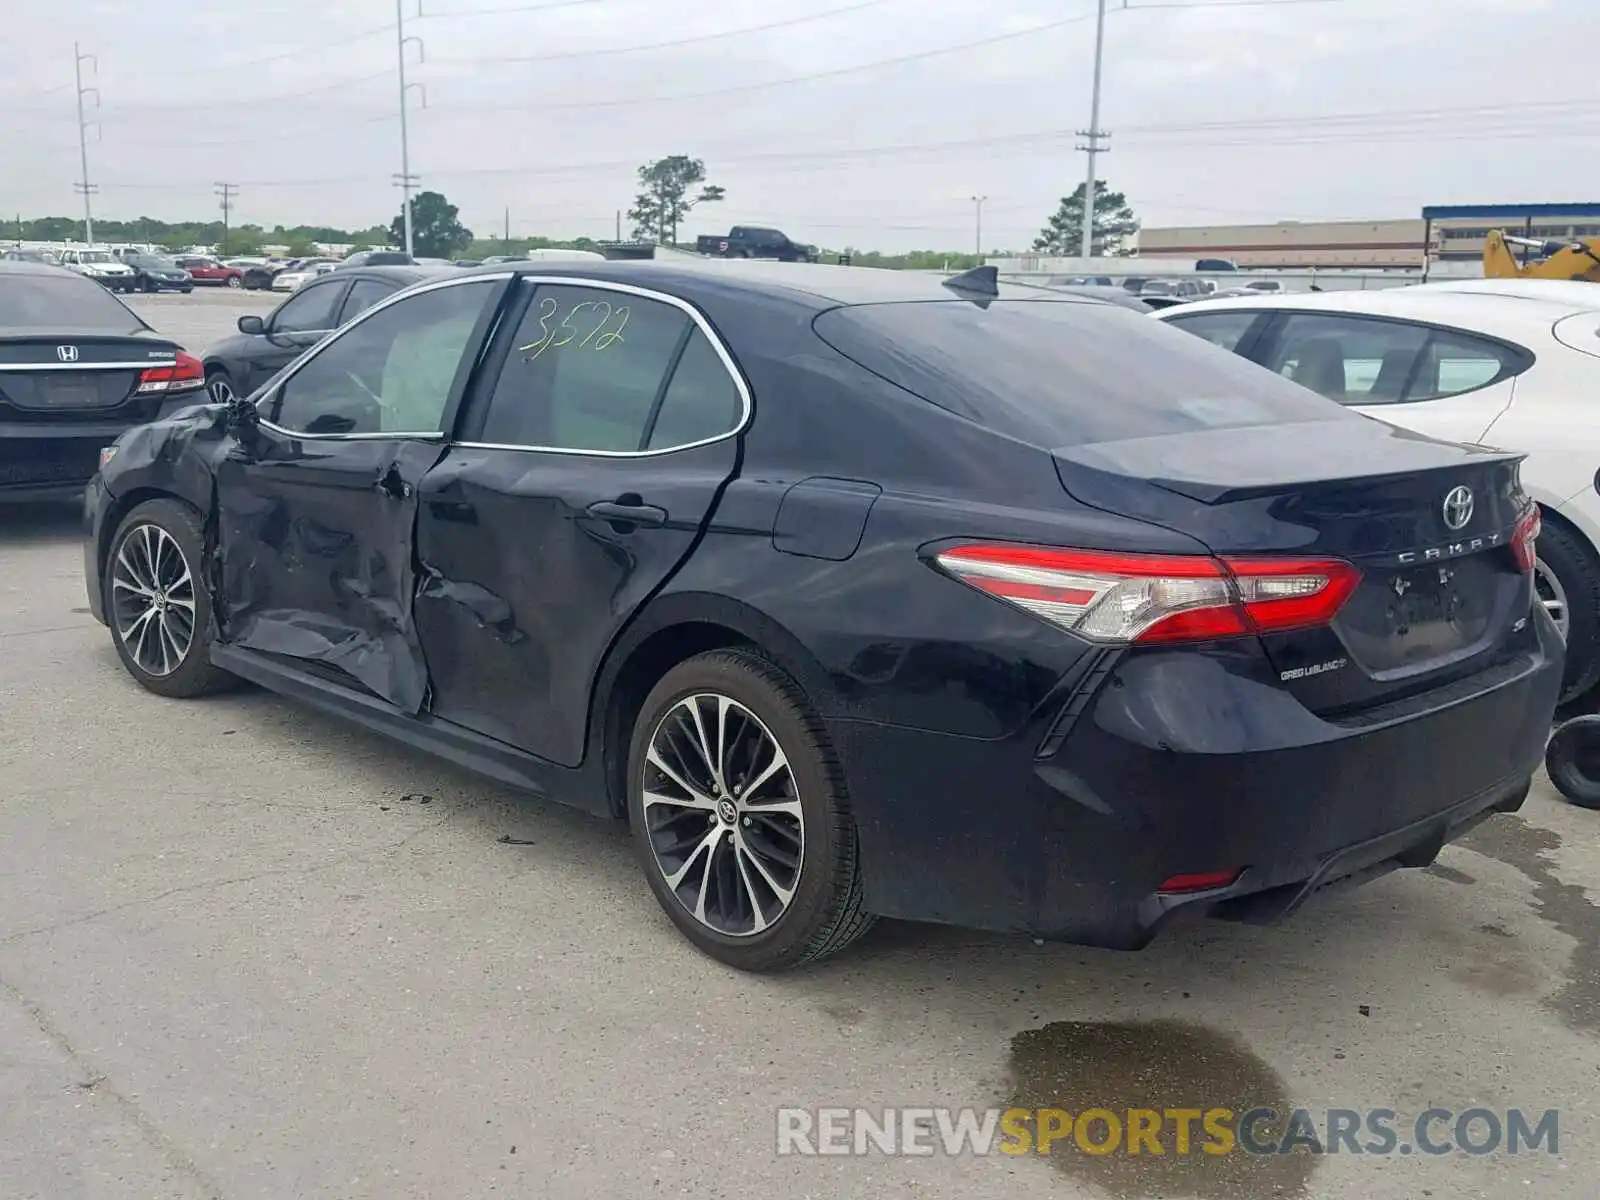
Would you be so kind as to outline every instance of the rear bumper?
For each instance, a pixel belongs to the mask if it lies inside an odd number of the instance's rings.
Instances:
[[[0,503],[23,503],[71,500],[83,494],[88,483],[98,471],[100,451],[129,429],[146,422],[142,420],[98,420],[90,422],[0,422]],[[196,389],[163,400],[147,419],[154,420],[204,399],[204,391]]]
[[[1359,725],[1323,721],[1251,668],[1252,649],[1156,654],[1113,663],[1074,719],[1057,707],[1015,737],[986,741],[846,720],[829,722],[856,807],[868,908],[884,915],[999,930],[1112,948],[1138,949],[1175,919],[1208,915],[1258,921],[1282,918],[1320,891],[1432,861],[1440,848],[1495,811],[1515,810],[1542,758],[1563,670],[1560,639],[1542,612],[1530,626],[1530,644],[1498,667],[1413,702],[1405,712]],[[1240,870],[1232,885],[1200,893],[1164,895],[1161,885],[1176,875]]]

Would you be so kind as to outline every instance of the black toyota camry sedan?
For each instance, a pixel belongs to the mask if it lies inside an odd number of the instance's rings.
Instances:
[[[150,327],[103,286],[88,277],[46,263],[0,260],[0,503],[70,500],[81,494],[97,468],[101,450],[127,428],[194,400],[204,384],[199,362]]]
[[[528,790],[628,821],[643,872],[669,918],[702,950],[740,968],[775,971],[839,950],[882,914],[1133,949],[1183,914],[1272,919],[1324,887],[1423,863],[1484,816],[1520,807],[1542,754],[1561,674],[1561,642],[1530,589],[1536,521],[1513,455],[1437,443],[1360,416],[1191,336],[1099,300],[1006,288],[983,270],[953,279],[806,264],[594,262],[458,270],[379,301],[248,399],[199,407],[119,438],[88,498],[87,593],[129,673],[151,692],[184,698],[247,679]]]

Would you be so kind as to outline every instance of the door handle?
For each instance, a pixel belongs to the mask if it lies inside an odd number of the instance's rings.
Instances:
[[[669,515],[665,509],[656,506],[645,504],[630,496],[621,498],[616,502],[600,502],[589,505],[585,512],[591,517],[609,522],[615,527],[627,526],[659,528],[666,524]]]

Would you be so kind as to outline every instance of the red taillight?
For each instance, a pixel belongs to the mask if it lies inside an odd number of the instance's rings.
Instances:
[[[1520,569],[1525,572],[1531,572],[1534,568],[1536,560],[1536,541],[1541,529],[1542,522],[1539,509],[1535,507],[1519,521],[1514,531],[1511,544],[1515,559]]]
[[[1348,562],[1328,559],[1216,558],[1206,556],[1132,555],[1098,551],[1051,549],[1001,544],[963,545],[937,554],[936,562],[953,577],[1067,630],[1100,642],[1143,643],[1205,640],[1322,625],[1331,620],[1359,583],[1360,571]]]
[[[1243,873],[1243,868],[1234,868],[1230,870],[1176,875],[1171,877],[1160,885],[1158,892],[1165,895],[1195,893],[1229,887],[1238,880]]]
[[[147,368],[142,371],[137,391],[141,393],[165,392],[170,393],[203,388],[205,381],[203,364],[191,355],[179,351],[173,364]]]

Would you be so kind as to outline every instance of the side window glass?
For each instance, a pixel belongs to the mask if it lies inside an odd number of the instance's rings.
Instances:
[[[273,333],[293,333],[326,331],[335,327],[334,309],[340,290],[337,284],[327,283],[304,287],[281,306],[271,318],[270,327]]]
[[[654,450],[673,448],[712,439],[731,432],[743,418],[742,397],[731,375],[708,338],[697,327],[693,332],[673,374],[648,438],[647,448]]]
[[[386,284],[373,280],[364,279],[353,282],[345,299],[340,319],[340,325],[346,323],[381,300],[392,294],[395,289]]]
[[[273,424],[290,431],[320,434],[386,433],[411,434],[438,433],[451,389],[479,318],[496,287],[495,281],[487,280],[444,287],[405,298],[345,333],[333,337],[271,395],[265,417]]]
[[[1454,395],[1484,387],[1514,372],[1518,366],[1517,357],[1506,347],[1466,335],[1441,331],[1434,335],[1405,396],[1406,401],[1420,401]]]
[[[644,447],[652,414],[691,322],[682,310],[667,303],[612,290],[564,285],[541,285],[531,299],[492,394],[481,437],[485,442],[584,451],[637,451]]]
[[[1265,365],[1304,386],[1342,404],[1361,405],[1396,403],[1402,401],[1431,333],[1426,327],[1368,318],[1295,314],[1289,316]]]
[[[1186,332],[1197,336],[1231,352],[1236,352],[1245,335],[1256,321],[1260,313],[1253,311],[1226,311],[1172,319],[1168,323]]]

